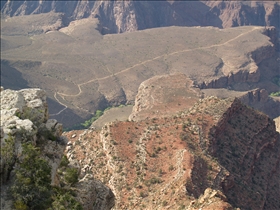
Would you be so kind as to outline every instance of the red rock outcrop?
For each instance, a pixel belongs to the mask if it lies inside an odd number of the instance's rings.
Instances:
[[[86,130],[81,136],[72,135],[74,131],[63,134],[69,137],[75,146],[68,151],[68,155],[77,159],[81,164],[88,165],[97,177],[107,184],[117,197],[116,208],[121,209],[131,208],[136,209],[172,208],[209,209],[231,209],[238,206],[242,209],[277,209],[280,204],[278,199],[280,182],[279,178],[280,172],[279,165],[280,157],[279,153],[280,147],[279,134],[275,129],[275,123],[265,115],[242,104],[239,99],[228,99],[222,100],[215,97],[208,97],[198,101],[192,107],[171,116],[149,118],[136,121],[114,122],[103,127],[101,131]],[[90,160],[94,160],[94,164]]]

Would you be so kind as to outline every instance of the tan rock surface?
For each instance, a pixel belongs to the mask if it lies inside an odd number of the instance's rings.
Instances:
[[[280,116],[274,119],[276,127],[276,129],[280,134]]]
[[[141,83],[139,87],[138,92],[136,96],[135,103],[131,114],[129,118],[131,120],[142,120],[146,118],[162,117],[166,117],[172,115],[177,111],[183,109],[187,109],[193,106],[194,103],[201,97],[201,93],[198,88],[193,88],[193,82],[184,74],[176,74],[170,75],[156,76],[152,78]]]

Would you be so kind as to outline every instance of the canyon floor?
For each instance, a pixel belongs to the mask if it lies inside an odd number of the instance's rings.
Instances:
[[[73,21],[67,27],[59,28],[59,21],[61,17],[55,13],[16,17],[1,19],[1,81],[5,88],[19,89],[25,87],[39,87],[47,91],[50,115],[63,123],[65,127],[70,127],[87,119],[98,109],[104,109],[109,106],[117,106],[121,104],[133,104],[140,83],[154,76],[158,75],[182,73],[189,77],[200,88],[226,88],[239,91],[246,91],[261,86],[271,92],[279,91],[279,87],[273,83],[273,78],[279,74],[277,66],[278,62],[274,47],[270,37],[266,35],[272,29],[256,26],[250,26],[222,29],[211,27],[165,27],[127,33],[101,35],[97,29],[98,23],[97,19],[91,18]],[[264,78],[262,71],[269,69],[269,76]]]

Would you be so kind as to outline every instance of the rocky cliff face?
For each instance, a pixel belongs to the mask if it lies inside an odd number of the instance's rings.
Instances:
[[[4,16],[13,16],[35,14],[51,12],[63,12],[69,21],[90,17],[97,17],[100,21],[101,26],[100,30],[103,34],[110,33],[119,33],[144,29],[174,25],[181,26],[213,26],[223,28],[247,25],[274,26],[279,29],[279,3],[274,1],[249,2],[239,1],[230,2],[228,1],[223,2],[215,1],[169,1],[80,1],[71,1],[67,2],[61,1],[7,1],[3,4],[1,0],[1,11]]]
[[[74,154],[76,159],[84,166],[95,172],[99,171],[98,177],[110,187],[116,196],[116,209],[162,209],[166,208],[211,209],[233,209],[237,207],[248,209],[279,209],[279,177],[280,173],[279,164],[280,157],[279,152],[280,147],[279,134],[275,129],[275,123],[265,115],[242,104],[239,99],[228,99],[222,100],[215,97],[207,97],[203,99],[199,99],[191,108],[177,108],[182,112],[164,117],[143,118],[136,121],[118,122],[113,122],[104,126],[101,131],[88,130],[83,132],[73,131],[64,134],[76,146],[69,148],[70,154]],[[95,160],[95,167],[90,163],[91,159]],[[154,94],[161,92],[159,87]]]
[[[0,167],[1,183],[1,209],[12,209],[12,204],[6,193],[15,180],[14,170],[19,167],[19,160],[24,159],[26,154],[23,154],[23,144],[30,143],[38,149],[42,158],[46,160],[51,169],[51,185],[60,186],[61,175],[58,171],[67,142],[67,139],[62,137],[62,125],[53,119],[49,119],[48,108],[45,91],[38,89],[24,89],[17,91],[8,89],[4,90],[1,86],[1,163]],[[81,203],[84,209],[110,209],[114,204],[114,196],[112,193],[108,197],[110,189],[94,178],[92,174],[85,174],[80,174],[76,185],[72,186],[72,190],[76,191],[77,195],[76,199]],[[76,162],[70,161],[70,166],[80,170],[79,166]],[[94,203],[97,208],[92,207]],[[102,202],[99,201],[101,198]]]
[[[10,89],[4,90],[1,86],[1,148],[5,148],[8,143],[6,141],[11,137],[14,142],[14,146],[8,151],[1,150],[1,182],[5,185],[9,180],[13,179],[12,175],[16,162],[16,158],[11,158],[12,156],[19,158],[23,156],[22,151],[22,144],[28,142],[34,145],[42,144],[41,149],[42,155],[48,162],[51,167],[51,182],[54,183],[56,178],[56,172],[60,162],[65,146],[63,145],[63,141],[60,137],[62,133],[62,125],[55,120],[49,119],[48,112],[48,107],[46,101],[46,93],[40,89],[23,89],[18,91],[8,90]],[[5,197],[6,190],[4,190],[1,195],[2,207],[8,209],[10,208],[4,205],[8,204],[3,200]]]
[[[8,90],[1,90],[1,146],[5,146],[5,141],[11,134],[15,139],[15,148],[14,152],[16,156],[21,156],[23,142],[32,142],[35,146],[39,141],[44,141],[45,143],[43,151],[44,155],[54,157],[53,159],[49,159],[49,162],[52,166],[52,183],[54,179],[64,148],[62,145],[55,146],[55,142],[47,141],[48,139],[57,140],[59,139],[62,133],[62,125],[53,119],[48,119],[48,107],[46,101],[46,93],[39,89],[25,89],[18,91]],[[4,173],[4,167],[6,164],[5,159],[2,158],[1,165],[1,172]],[[8,179],[7,174],[4,174],[4,181]]]
[[[230,202],[242,208],[248,208],[249,206],[254,209],[275,209],[279,208],[279,202],[276,194],[279,194],[279,181],[275,181],[279,178],[279,133],[276,132],[274,122],[265,115],[252,110],[241,104],[239,100],[234,100],[230,107],[225,111],[215,126],[210,130],[208,138],[209,142],[208,150],[210,154],[217,158],[219,163],[226,168],[227,174],[224,178],[220,186]],[[275,190],[275,194],[271,192]],[[267,163],[263,165],[264,161]]]
[[[249,106],[253,107],[258,110],[269,115],[272,119],[279,116],[279,108],[280,104],[279,100],[274,99],[276,98],[269,97],[268,92],[264,89],[254,89],[256,90],[249,91],[245,94],[240,97],[241,102]]]

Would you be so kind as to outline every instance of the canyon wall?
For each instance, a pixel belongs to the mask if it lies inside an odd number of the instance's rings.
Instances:
[[[110,33],[120,33],[151,28],[169,26],[211,26],[224,28],[247,25],[273,26],[279,29],[279,3],[275,1],[260,1],[256,2],[240,1],[236,1],[232,2],[228,1],[188,1],[190,2],[182,1],[66,1],[6,1],[1,2],[1,12],[5,17],[53,12],[63,13],[69,22],[75,20],[90,17],[98,17],[101,26],[100,30],[103,34]]]

